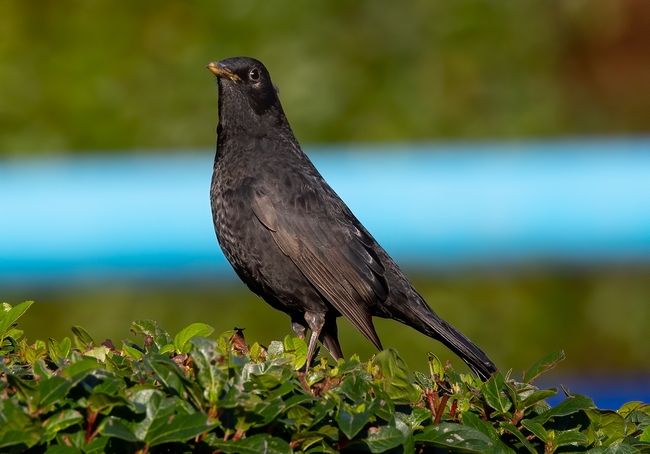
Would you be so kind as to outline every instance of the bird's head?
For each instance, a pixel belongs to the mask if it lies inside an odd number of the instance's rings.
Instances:
[[[255,59],[247,57],[235,57],[216,62],[208,63],[207,68],[218,77],[220,117],[221,122],[229,122],[252,121],[256,124],[254,117],[246,118],[250,116],[270,116],[283,115],[276,89],[272,82],[268,71],[262,63]]]

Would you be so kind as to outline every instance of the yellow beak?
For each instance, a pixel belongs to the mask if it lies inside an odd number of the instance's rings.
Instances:
[[[205,66],[214,74],[218,77],[226,77],[235,82],[240,82],[241,78],[238,75],[231,72],[223,65],[217,62],[212,62]]]

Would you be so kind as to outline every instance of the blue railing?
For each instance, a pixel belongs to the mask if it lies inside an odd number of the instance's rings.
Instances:
[[[507,266],[514,263],[543,261],[581,264],[623,262],[650,262],[650,141],[649,137],[527,142],[315,147],[306,148],[319,170],[384,247],[405,267]],[[91,157],[68,157],[34,160],[6,160],[0,163],[0,285],[32,285],[114,279],[182,279],[234,275],[220,252],[213,231],[208,196],[214,152],[206,150],[178,151],[173,154],[166,152],[128,155],[108,153]]]

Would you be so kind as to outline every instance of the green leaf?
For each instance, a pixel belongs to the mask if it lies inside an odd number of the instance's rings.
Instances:
[[[372,453],[381,453],[393,448],[401,445],[406,442],[407,438],[411,433],[411,431],[408,425],[399,419],[395,418],[389,424],[369,431],[368,435],[365,441]]]
[[[28,301],[21,303],[12,308],[7,304],[3,305],[3,309],[0,313],[0,346],[7,335],[9,330],[19,317],[21,317],[34,302],[32,301]],[[10,308],[9,310],[6,309]]]
[[[284,440],[280,438],[274,437],[268,434],[258,434],[232,442],[217,441],[213,445],[219,448],[221,452],[229,454],[292,454],[293,452],[289,444]]]
[[[207,415],[202,413],[195,413],[187,415],[174,415],[168,418],[158,417],[153,421],[145,439],[150,446],[154,446],[165,443],[178,442],[184,442],[212,429],[218,425],[209,423]]]
[[[40,359],[45,357],[47,354],[47,346],[43,341],[37,340],[32,347],[31,345],[26,349],[24,357],[28,364],[33,364]]]
[[[504,393],[505,383],[502,373],[498,371],[492,375],[489,380],[482,385],[482,389],[484,397],[488,405],[494,409],[495,409],[498,414],[504,414],[511,408],[512,404],[511,400]]]
[[[429,351],[428,356],[428,363],[431,377],[437,375],[441,381],[445,376],[445,369],[444,365],[440,359],[436,355]]]
[[[255,407],[255,414],[262,419],[257,426],[262,426],[268,424],[276,418],[286,407],[284,402],[281,397],[277,397],[277,398],[270,400],[259,402]]]
[[[174,414],[176,407],[172,399],[167,397],[160,391],[153,389],[143,389],[132,394],[133,403],[145,406],[145,418],[137,423],[125,423],[113,417],[107,419],[106,423],[102,425],[100,431],[102,435],[115,437],[130,441],[141,441],[153,446],[164,443],[175,442],[183,442],[217,426],[208,422],[208,416],[202,413],[184,414]]]
[[[177,395],[182,396],[183,394],[183,382],[185,378],[184,374],[180,370],[177,364],[167,357],[162,355],[155,355],[154,359],[149,355],[144,358],[144,363],[147,368],[154,373],[154,378],[166,388]]]
[[[142,358],[144,354],[139,350],[135,348],[128,345],[126,341],[123,341],[123,349],[126,354],[132,358],[136,360],[138,360]]]
[[[576,394],[566,398],[566,399],[556,406],[541,414],[534,418],[533,421],[538,423],[543,424],[550,419],[557,417],[570,415],[579,411],[595,408],[594,401],[583,395]]]
[[[542,425],[532,420],[525,419],[521,421],[522,426],[528,430],[540,440],[544,443],[546,443],[548,438],[548,432],[544,429]]]
[[[525,371],[523,379],[523,383],[532,383],[532,381],[542,374],[554,368],[557,364],[565,359],[565,355],[564,351],[560,350],[552,353],[545,356],[534,364],[527,370]]]
[[[595,425],[596,431],[600,434],[604,434],[607,438],[606,442],[602,443],[605,445],[609,445],[618,440],[625,438],[626,434],[626,423],[623,417],[616,412],[612,411],[599,411],[599,415],[597,423]]]
[[[224,355],[216,350],[216,341],[209,339],[200,337],[189,340],[193,347],[190,352],[191,357],[198,370],[196,376],[198,382],[203,389],[205,398],[213,405],[217,403],[227,377],[226,372],[221,370],[218,365],[224,362]]]
[[[83,448],[84,454],[102,454],[106,452],[106,446],[110,440],[110,438],[105,436],[96,437],[92,440]]]
[[[372,387],[372,393],[370,397],[373,401],[377,401],[381,404],[374,413],[375,416],[387,422],[391,421],[396,415],[400,415],[401,419],[406,422],[406,416],[402,413],[395,413],[395,405],[393,401],[383,389],[375,383]],[[430,412],[426,411],[430,414]]]
[[[415,448],[415,440],[413,435],[412,433],[407,436],[407,437],[404,443],[403,443],[401,451],[397,450],[403,454],[414,454],[416,453]]]
[[[119,378],[103,377],[102,381],[93,387],[93,392],[98,393],[104,393],[110,395],[115,395],[120,394],[124,387],[125,386],[125,382]]]
[[[437,386],[433,379],[429,376],[422,373],[418,371],[414,371],[413,373],[415,381],[421,388],[425,389],[429,389],[433,390]]]
[[[269,360],[273,359],[279,356],[283,353],[284,353],[284,346],[283,342],[276,341],[272,341],[269,345],[267,349],[267,355]]]
[[[71,342],[69,338],[65,337],[60,343],[53,338],[49,338],[47,345],[48,350],[48,354],[50,358],[53,362],[59,366],[63,366],[63,361],[69,357],[71,348]]]
[[[650,425],[650,416],[644,412],[639,410],[634,410],[625,417],[625,420],[628,426],[634,425],[637,430],[643,430]]]
[[[48,343],[48,355],[52,361],[58,364],[59,360],[64,358],[62,354],[59,342],[52,338],[49,338]]]
[[[175,336],[173,344],[178,353],[188,353],[191,348],[191,344],[188,343],[191,338],[196,337],[208,337],[215,329],[205,323],[193,323],[182,330]]]
[[[142,421],[133,426],[133,432],[139,440],[148,442],[150,433],[153,428],[163,423],[173,415],[175,410],[175,406],[173,402],[164,395],[161,391],[153,389],[144,389],[136,392],[132,395],[132,401],[136,404],[140,404],[144,406],[146,410],[146,416]]]
[[[69,358],[72,345],[70,338],[66,337],[59,343],[59,345],[62,354],[64,358]]]
[[[640,437],[639,440],[645,442],[650,442],[650,426],[649,426],[645,428]]]
[[[112,395],[96,391],[88,397],[88,407],[93,411],[106,411],[106,414],[115,407],[126,406],[133,407],[132,403],[122,396],[118,395]]]
[[[40,435],[36,431],[32,430],[28,431],[15,429],[17,430],[7,430],[0,434],[0,448],[4,448],[17,445],[24,444],[29,448],[29,447],[33,446],[40,441]]]
[[[253,380],[262,380],[257,382],[258,385],[268,389],[272,389],[281,384],[286,382],[295,376],[293,368],[289,363],[289,358],[280,356],[272,360],[267,361],[263,363],[248,363],[243,366],[242,377],[243,381]]]
[[[110,348],[103,345],[95,347],[83,352],[83,356],[91,357],[96,359],[101,362],[105,362],[107,355],[111,352]]]
[[[333,399],[321,399],[317,401],[312,411],[312,418],[311,425],[307,428],[310,429],[312,428],[317,424],[332,412],[332,411],[336,406],[337,402]]]
[[[431,413],[428,409],[420,407],[413,407],[410,414],[405,418],[409,425],[414,429],[418,428],[423,422],[431,418]]]
[[[39,408],[43,409],[63,399],[67,394],[73,385],[73,381],[62,376],[53,376],[46,379],[42,380],[38,387],[38,390],[40,394]]]
[[[83,351],[87,349],[96,345],[95,341],[85,329],[80,326],[73,326],[72,331],[78,348]]]
[[[355,408],[346,403],[342,403],[337,414],[336,419],[339,427],[348,439],[353,439],[369,421],[371,414],[370,410],[367,408],[365,402]]]
[[[501,423],[501,427],[509,432],[514,435],[525,448],[532,454],[537,454],[537,452],[533,446],[525,436],[521,432],[517,427],[509,423]],[[500,439],[497,441],[491,436],[490,436],[497,445],[501,445],[501,450],[504,452],[514,452],[502,443]],[[481,423],[487,424],[486,422],[479,420]],[[478,419],[475,415],[471,415],[473,416]],[[465,421],[465,414],[464,419]]]
[[[56,434],[56,433],[82,421],[84,418],[82,414],[75,410],[71,409],[67,409],[55,414],[46,420],[43,424],[46,432],[46,436],[51,440]]]
[[[141,372],[139,364],[133,362],[129,356],[125,354],[113,354],[108,356],[105,364],[106,370],[111,372],[121,379],[132,378],[136,380],[141,379],[138,375]]]
[[[600,446],[595,448],[588,451],[589,454],[639,454],[639,450],[630,445],[620,441],[618,441],[609,446]]]
[[[568,445],[585,445],[588,441],[586,436],[577,429],[565,431],[556,431],[552,443],[555,448]]]
[[[293,359],[291,363],[296,371],[303,367],[306,361],[308,347],[304,340],[297,337],[286,336],[283,343],[284,349],[284,355],[290,355]]]
[[[176,347],[172,344],[166,344],[160,349],[159,353],[161,354],[173,352],[177,351]],[[186,344],[188,345],[188,351],[191,346],[190,344]]]
[[[24,331],[20,329],[17,328],[17,323],[16,323],[10,327],[7,331],[5,336],[5,340],[9,338],[13,338],[15,340],[19,340],[23,337],[24,333]],[[2,344],[5,344],[4,340]]]
[[[441,423],[436,425],[426,427],[423,431],[415,436],[416,443],[426,443],[438,448],[464,453],[488,453],[494,451],[494,443],[485,435],[473,428],[457,424],[449,423]]]
[[[622,417],[626,418],[629,414],[638,409],[642,409],[645,405],[640,401],[632,401],[626,403],[622,405],[618,411],[618,412]]]
[[[83,379],[88,375],[96,370],[103,369],[104,366],[98,363],[96,359],[87,357],[80,360],[63,369],[62,373],[66,376],[77,382]]]
[[[362,364],[361,365],[360,361],[354,356],[348,360],[339,359],[338,363],[331,371],[331,377],[337,376],[341,376],[352,372],[361,368]]]
[[[264,358],[266,353],[264,349],[258,344],[260,343],[255,342],[250,348],[249,356],[251,361],[256,362],[262,361]]]
[[[290,393],[294,390],[294,384],[290,381],[286,381],[279,387],[274,389],[270,392],[268,396],[268,400],[271,400],[277,397],[283,396]]]
[[[462,422],[467,426],[475,429],[482,433],[492,440],[495,446],[499,448],[501,452],[506,453],[513,452],[501,439],[499,434],[493,426],[489,423],[480,419],[478,416],[470,412],[464,412],[462,415]],[[533,454],[537,454],[534,449],[528,442]],[[522,434],[522,438],[526,439]]]
[[[410,382],[410,372],[404,360],[400,357],[395,349],[387,349],[378,353],[372,363],[379,366],[381,375],[384,377],[383,384],[384,389],[391,398],[396,404],[413,402],[419,399],[420,393]]]
[[[367,400],[371,388],[369,383],[357,374],[353,374],[346,377],[343,381],[340,387],[340,392],[348,397],[351,401],[358,401]]]
[[[296,405],[286,411],[285,415],[288,420],[291,421],[291,426],[296,428],[294,430],[300,430],[305,427],[309,426],[311,422],[311,412],[305,407],[300,405]]]
[[[80,450],[85,447],[86,430],[80,426],[74,431],[67,430],[58,432],[55,438],[56,443],[61,446],[67,446],[76,448]],[[54,443],[54,439],[50,442],[52,446]]]
[[[132,442],[136,442],[140,441],[130,427],[119,418],[112,416],[104,419],[100,424],[97,432],[106,437],[113,437]]]
[[[247,411],[252,411],[257,403],[262,401],[260,397],[251,393],[244,392],[235,386],[228,386],[226,392],[218,402],[218,407],[228,409],[242,408]]]
[[[152,346],[145,349],[150,350],[157,352],[167,344],[174,344],[173,340],[166,330],[156,322],[152,320],[137,320],[132,323],[130,330],[137,335],[141,335],[145,337],[149,336],[153,342]]]
[[[267,390],[271,390],[279,387],[282,383],[275,375],[269,374],[250,374],[249,379],[263,389]]]
[[[43,359],[38,359],[33,365],[32,370],[34,377],[37,381],[47,379],[53,375],[52,371],[47,367],[47,365]]]
[[[317,443],[322,442],[325,437],[324,435],[317,432],[308,431],[306,432],[300,432],[292,435],[291,439],[291,443],[295,445],[299,445],[301,452],[305,452],[310,447]]]
[[[61,445],[58,444],[54,445],[50,445],[44,454],[79,454],[82,452],[78,448],[71,446]]]
[[[34,413],[38,408],[40,398],[40,394],[38,389],[24,381],[12,374],[7,374],[6,378],[9,384],[17,389],[19,395],[22,399],[27,405],[30,413]]]
[[[522,403],[523,408],[525,409],[535,404],[540,401],[544,400],[553,396],[557,394],[558,390],[557,388],[549,388],[551,389],[534,392],[524,399]]]
[[[316,400],[313,396],[305,394],[298,394],[293,396],[286,400],[285,405],[285,409],[289,409],[297,405],[308,403],[310,403]]]
[[[40,441],[43,431],[40,422],[26,413],[23,407],[12,399],[0,399],[0,449],[23,444],[29,448],[35,445]]]

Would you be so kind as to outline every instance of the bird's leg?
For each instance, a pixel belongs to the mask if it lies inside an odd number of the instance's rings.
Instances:
[[[291,325],[294,332],[297,336],[303,340],[305,340],[306,336],[306,329],[307,329],[303,323],[295,321],[292,320],[292,324]]]
[[[304,316],[306,322],[308,326],[311,331],[308,347],[306,366],[305,370],[308,370],[309,366],[310,366],[312,357],[321,331],[325,323],[325,318],[323,314],[319,314],[311,312],[306,312]]]

